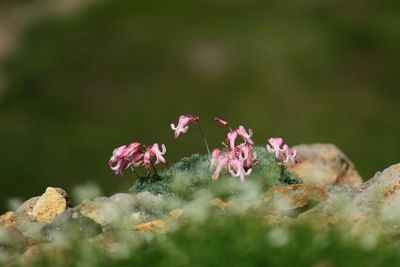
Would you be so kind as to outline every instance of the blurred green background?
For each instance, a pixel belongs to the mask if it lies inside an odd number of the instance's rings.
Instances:
[[[218,115],[235,125],[242,124],[253,129],[255,142],[262,146],[270,136],[283,136],[289,145],[302,143],[327,142],[336,144],[354,161],[364,179],[372,177],[375,172],[400,161],[398,150],[400,144],[398,119],[400,99],[400,1],[326,1],[308,0],[274,1],[233,0],[229,1],[166,1],[122,0],[118,1],[96,1],[67,14],[49,13],[29,22],[13,47],[0,61],[3,82],[0,94],[0,180],[1,210],[6,209],[5,202],[10,197],[26,198],[43,193],[46,186],[61,187],[69,191],[73,186],[91,181],[98,183],[105,194],[128,190],[135,180],[133,173],[127,173],[126,178],[113,178],[107,162],[115,146],[138,140],[148,144],[155,142],[167,144],[167,158],[171,163],[191,153],[204,151],[199,135],[194,128],[177,141],[173,139],[170,124],[181,114],[198,114],[212,147],[217,146],[224,137],[226,131],[210,119]],[[42,1],[13,1],[13,10],[38,3]],[[0,6],[5,11],[12,1],[5,1]]]

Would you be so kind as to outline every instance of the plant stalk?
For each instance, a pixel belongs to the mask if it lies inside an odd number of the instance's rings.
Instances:
[[[206,138],[198,121],[196,121],[196,123],[198,127],[200,134],[203,139],[208,155],[211,155],[207,140],[206,139]]]

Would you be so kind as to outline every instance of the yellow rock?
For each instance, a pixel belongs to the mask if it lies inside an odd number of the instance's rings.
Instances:
[[[166,227],[166,223],[164,221],[160,220],[154,220],[149,222],[141,224],[136,227],[136,230],[140,232],[160,232],[164,231]]]
[[[14,227],[16,223],[15,220],[15,212],[10,211],[10,212],[5,213],[4,215],[0,216],[0,225],[5,226],[3,227],[9,228]]]
[[[61,194],[54,188],[48,187],[45,192],[37,201],[33,208],[32,213],[34,218],[37,222],[41,222],[52,223],[56,217],[58,215],[62,213],[66,210],[67,206],[67,202],[64,196]]]

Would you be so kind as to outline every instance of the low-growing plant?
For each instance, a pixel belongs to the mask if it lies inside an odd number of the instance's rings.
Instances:
[[[180,115],[177,125],[171,123],[171,128],[174,132],[174,138],[177,139],[189,130],[189,126],[192,122],[197,125],[207,151],[207,155],[194,154],[183,159],[162,172],[158,172],[154,165],[167,162],[164,156],[167,148],[163,144],[161,151],[157,143],[148,147],[142,146],[140,142],[136,142],[118,147],[114,151],[109,163],[115,175],[122,175],[122,170],[131,169],[135,172],[135,168],[142,166],[148,170],[143,176],[139,177],[135,185],[131,190],[135,192],[148,191],[156,194],[173,195],[188,199],[200,188],[206,188],[212,191],[216,196],[227,197],[235,194],[237,186],[228,186],[233,182],[221,182],[221,180],[229,179],[229,176],[238,177],[243,184],[248,176],[252,183],[257,183],[261,190],[265,190],[274,185],[280,184],[287,185],[301,182],[296,176],[287,172],[284,164],[290,161],[295,164],[299,162],[296,151],[283,144],[283,138],[269,138],[266,147],[256,147],[252,139],[253,131],[241,125],[234,130],[227,121],[219,118],[213,118],[217,123],[227,128],[228,132],[220,147],[215,148],[211,153],[204,133],[200,125],[200,117],[191,115]]]

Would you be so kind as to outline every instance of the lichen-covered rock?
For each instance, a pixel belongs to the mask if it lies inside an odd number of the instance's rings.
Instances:
[[[28,238],[23,235],[18,229],[13,226],[10,226],[0,225],[0,252],[11,251],[17,252],[17,251],[21,252],[32,244],[31,239]],[[2,266],[1,261],[0,262],[0,266]]]
[[[0,216],[0,225],[6,228],[14,228],[16,225],[15,216],[15,212],[11,211],[4,214],[5,215]]]
[[[77,206],[76,210],[85,216],[92,219],[97,223],[104,227],[112,225],[124,223],[124,220],[130,220],[132,214],[136,212],[136,199],[131,194],[119,193],[109,198],[107,197],[100,197],[95,199],[91,201],[86,201]]]
[[[263,196],[263,201],[267,203],[272,209],[279,211],[285,211],[294,209],[302,207],[307,204],[309,199],[304,186],[302,185],[293,185],[287,186],[277,185],[268,190]]]
[[[361,213],[370,213],[379,210],[387,218],[392,218],[400,221],[400,214],[399,210],[400,206],[400,164],[396,164],[386,169],[382,172],[376,175],[368,181],[355,189],[354,200],[354,204]]]
[[[139,232],[161,232],[165,231],[166,227],[166,223],[164,221],[160,220],[154,220],[137,226],[136,229]]]
[[[69,198],[64,190],[50,187],[48,187],[43,195],[38,199],[33,207],[32,212],[33,217],[35,221],[40,222],[44,222],[49,223],[53,222],[56,217],[67,209],[69,204]]]
[[[31,198],[26,201],[18,207],[15,213],[15,218],[17,226],[20,226],[26,223],[34,221],[34,217],[32,212],[33,208],[40,197],[35,197]]]
[[[377,173],[373,178],[361,185],[357,186],[335,186],[329,189],[329,198],[325,201],[321,202],[317,207],[301,215],[302,218],[319,217],[328,217],[336,221],[345,220],[356,225],[376,225],[385,222],[400,223],[400,164],[396,164],[386,169],[381,173]],[[389,227],[378,227],[375,229],[387,230]]]
[[[162,195],[158,195],[151,193],[147,191],[143,191],[138,193],[134,195],[134,197],[136,204],[137,209],[143,211],[150,213],[155,214],[159,213],[162,209],[163,199]]]
[[[89,238],[94,237],[101,233],[103,228],[93,220],[81,214],[73,209],[69,208],[64,212],[57,217],[51,224],[46,225],[42,228],[42,232],[48,241],[54,241],[56,242],[61,239],[72,240],[84,238]]]
[[[288,164],[288,171],[295,174],[302,179],[303,183],[308,186],[314,186],[324,188],[336,184],[343,184],[358,185],[362,183],[362,179],[354,167],[354,165],[347,157],[347,156],[334,145],[330,144],[313,144],[307,145],[304,144],[292,147],[298,151],[298,156],[301,161],[301,163],[295,165],[291,164]]]

